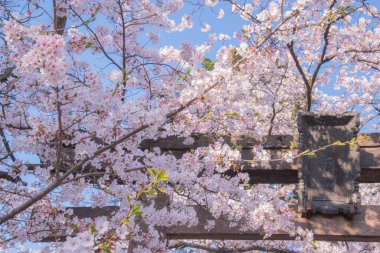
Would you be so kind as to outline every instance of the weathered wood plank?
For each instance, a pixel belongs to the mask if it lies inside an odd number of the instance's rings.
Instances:
[[[380,147],[373,148],[360,148],[360,167],[368,169],[372,168],[373,169],[380,168]],[[273,161],[267,164],[263,164],[261,163],[251,167],[247,162],[246,166],[249,166],[253,169],[276,170],[284,170],[293,169],[297,170],[296,160],[294,163],[289,163],[284,160],[280,161]],[[271,158],[273,160],[280,159],[284,157],[287,152],[289,152],[289,149],[282,149],[280,150],[266,150]],[[241,155],[241,160],[252,160],[255,158],[252,150],[244,149],[240,151]],[[188,152],[188,150],[171,150],[167,152],[172,154],[178,158],[182,157],[184,153]],[[294,152],[297,153],[296,149]]]
[[[379,169],[380,167],[380,147],[376,147],[378,148],[361,148],[360,151],[360,166],[363,170],[363,168],[370,169]]]
[[[249,173],[251,177],[251,183],[273,183],[286,184],[297,183],[297,174],[298,166],[296,163],[290,164],[284,161],[274,161],[267,164],[260,164],[253,166],[246,162],[242,171]],[[361,171],[362,169],[360,182],[365,183],[380,183],[380,133],[373,133],[367,135],[360,144],[361,146],[360,157]],[[205,146],[218,139],[216,137],[201,135],[195,137],[195,143],[189,146],[182,143],[184,138],[180,138],[172,136],[165,139],[161,139],[154,141],[144,141],[140,148],[146,149],[148,148],[159,147],[164,151],[172,154],[179,158],[186,152],[194,148],[201,146]],[[280,136],[270,136],[264,143],[264,147],[270,155],[272,159],[282,158],[285,152],[289,152],[290,143],[294,137],[287,135]],[[252,149],[253,145],[260,143],[249,137],[225,137],[232,146],[238,146],[242,148],[241,152],[243,160],[251,160],[255,158]],[[228,171],[226,174],[230,176],[236,175],[235,171]],[[89,171],[85,168],[84,172]]]
[[[70,207],[67,209],[72,209],[73,211],[73,216],[80,218],[87,218],[89,217],[94,218],[104,216],[111,216],[120,209],[116,206],[107,206],[105,207],[94,207],[96,208],[90,207]],[[88,215],[91,214],[91,216]]]
[[[298,165],[296,161],[289,163],[283,160],[281,161],[272,161],[268,163],[261,163],[253,165],[247,162],[241,164],[241,171],[250,174],[250,184],[291,184],[298,183]],[[380,147],[367,148],[360,148],[360,155],[361,177],[359,181],[362,183],[380,183]],[[283,157],[285,153],[290,150],[281,149],[279,150],[267,150],[273,160]],[[242,160],[251,160],[255,158],[252,150],[244,149],[241,152],[242,156]],[[189,150],[175,150],[170,152],[174,155],[179,158]],[[229,169],[225,174],[229,176],[235,176],[237,172]]]
[[[238,171],[247,172],[250,176],[250,184],[293,184],[298,183],[298,165],[296,162],[290,163],[283,161],[272,161],[266,164],[261,163],[253,165],[247,162],[240,164],[241,170]],[[368,148],[361,148],[360,153],[361,177],[359,182],[364,183],[380,183],[380,147],[374,147]],[[282,157],[289,150],[285,149],[277,149],[275,150],[267,150],[272,159],[277,159]],[[250,160],[254,159],[254,155],[251,149],[242,149],[242,160]],[[172,150],[168,151],[178,158],[182,157],[183,154],[190,150]],[[229,170],[223,174],[232,177],[238,173],[233,170]]]
[[[143,149],[147,149],[155,147],[158,147],[162,150],[185,150],[194,149],[200,147],[204,147],[212,143],[216,142],[219,138],[223,138],[224,142],[232,146],[239,146],[245,149],[250,149],[256,145],[263,145],[264,149],[285,149],[289,148],[291,143],[295,138],[290,135],[273,135],[263,138],[263,140],[258,140],[250,136],[225,136],[219,137],[215,135],[193,135],[194,143],[190,145],[182,144],[185,138],[181,137],[173,136],[169,136],[165,138],[154,140],[147,140],[143,141],[140,147]],[[358,135],[360,141],[359,144],[360,147],[380,147],[380,133],[364,133]]]
[[[380,133],[368,133],[370,134],[358,134],[358,136],[361,140],[359,143],[359,146],[363,148],[366,147],[380,147]],[[363,137],[363,135],[365,135],[365,138],[361,138],[359,137]]]
[[[294,184],[298,183],[298,169],[293,169],[288,165],[289,168],[281,168],[281,166],[278,162],[274,162],[269,164],[274,168],[278,167],[278,169],[262,169],[260,166],[252,168],[247,166],[246,168],[241,170],[241,172],[247,173],[250,179],[249,184]],[[237,175],[237,172],[233,170],[226,171],[224,174],[228,176],[233,177]],[[270,165],[266,165],[266,167],[268,166]]]
[[[352,220],[347,220],[341,216],[314,215],[309,221],[298,216],[293,220],[296,224],[312,230],[316,240],[326,240],[335,241],[339,240],[350,241],[367,241],[380,242],[380,206],[362,206],[359,214],[355,215]],[[193,228],[174,226],[166,230],[166,238],[171,239],[206,239],[239,240],[263,240],[263,234],[259,231],[240,231],[237,227],[233,227],[224,219],[215,220],[216,226],[209,231],[203,228],[208,220],[213,220],[212,216],[205,210],[199,207],[195,207],[201,222]],[[281,161],[273,161],[267,164],[260,164],[253,166],[247,161],[241,170],[250,174],[250,184],[270,183],[275,184],[289,184],[298,183],[298,164]],[[360,153],[361,178],[360,183],[375,183],[380,182],[380,133],[368,134],[359,144],[361,148]],[[273,159],[281,158],[289,149],[293,136],[271,136],[262,142],[246,136],[241,137],[223,137],[225,142],[233,146],[239,146],[242,150],[242,160],[249,160],[254,159],[254,155],[251,150],[253,146],[263,143],[264,148],[270,153]],[[171,137],[154,141],[146,141],[141,145],[142,149],[157,147],[166,152],[170,152],[179,157],[189,150],[199,147],[206,146],[219,138],[211,136],[195,136],[195,142],[191,145],[183,145],[183,138]],[[73,208],[73,215],[82,218],[93,218],[99,216],[111,216],[114,211],[118,210],[118,207],[95,208],[77,207]],[[290,240],[294,239],[284,232],[278,232],[268,239],[277,240]],[[64,238],[62,234],[56,234],[44,239],[44,241],[53,241]],[[237,172],[230,170],[224,174],[233,177]]]
[[[295,224],[313,231],[315,240],[334,241],[352,241],[375,242],[380,242],[380,206],[362,206],[359,213],[355,215],[349,220],[339,215],[315,215],[308,219],[302,218],[297,213],[294,220]],[[196,211],[199,222],[198,225],[192,227],[182,226],[173,226],[164,230],[167,239],[171,240],[182,239],[204,239],[227,240],[263,240],[264,234],[260,231],[252,230],[244,231],[240,231],[239,226],[230,226],[230,222],[223,218],[219,219],[214,219],[208,211],[198,206],[192,206]],[[93,208],[89,207],[73,207],[74,214],[81,218],[94,218],[100,216],[106,216],[111,217],[113,212],[118,210],[118,207]],[[285,232],[280,231],[275,233],[268,239],[273,240],[292,240],[296,238],[290,236]],[[42,240],[48,242],[65,239],[61,236],[53,235]],[[215,226],[210,230],[205,229],[208,220],[215,220]]]
[[[184,138],[183,137],[171,136],[162,139],[152,140],[147,140],[143,141],[140,147],[143,149],[146,149],[154,147],[158,147],[162,150],[185,150],[194,149],[200,147],[204,147],[210,144],[215,142],[221,138],[228,144],[231,146],[239,146],[243,148],[252,148],[253,146],[261,144],[265,147],[269,149],[282,148],[289,148],[290,144],[294,137],[290,135],[272,135],[267,137],[262,140],[258,140],[250,136],[227,136],[205,135],[195,135],[191,137],[194,139],[194,143],[190,145],[183,144]]]
[[[380,242],[380,206],[363,206],[359,214],[355,215],[350,221],[341,216],[314,215],[311,219],[306,219],[302,218],[298,215],[294,220],[295,224],[313,230],[315,240],[340,241],[353,241]],[[167,238],[172,240],[181,239],[207,239],[230,240],[262,240],[264,235],[259,231],[250,230],[242,232],[238,227],[231,227],[229,222],[224,219],[220,219],[216,220],[205,210],[199,207],[195,207],[199,221],[199,225],[190,228],[185,226],[173,226],[166,230],[166,234]],[[267,239],[276,240],[292,240],[295,238],[290,236],[285,232],[277,232]],[[208,220],[215,220],[214,228],[208,231],[204,228]]]
[[[248,163],[245,164],[242,170],[250,175],[250,183],[255,184],[259,183],[264,184],[270,183],[287,184],[298,183],[298,173],[297,175],[298,166],[296,162],[291,164],[284,161],[274,161],[266,164],[260,164],[252,166]],[[360,154],[361,176],[360,183],[380,183],[380,133],[372,133],[370,134],[359,134],[360,140],[359,146],[361,147]],[[158,147],[165,151],[174,155],[179,159],[185,152],[198,147],[206,146],[218,139],[216,137],[200,135],[194,137],[194,143],[190,145],[183,145],[183,138],[172,136],[154,141],[144,141],[141,147],[145,149],[153,147]],[[263,146],[269,153],[272,159],[277,159],[283,157],[284,153],[289,151],[290,144],[294,136],[286,135],[280,136],[271,136],[264,142]],[[243,136],[239,137],[224,137],[225,142],[233,146],[238,146],[243,149],[241,152],[243,160],[250,160],[254,159],[254,155],[251,149],[255,145],[260,143],[251,137]],[[229,176],[233,176],[237,173],[231,170],[225,173]]]
[[[248,161],[241,164],[241,171],[250,174],[250,184],[294,184],[298,182],[298,164],[296,162],[290,163],[283,161],[273,161],[264,164],[260,163],[252,166]],[[380,147],[369,148],[361,148],[360,153],[361,177],[359,181],[362,183],[380,183]],[[283,157],[284,153],[290,151],[285,149],[279,149],[275,150],[267,150],[273,160]],[[251,149],[243,149],[241,153],[243,160],[250,160],[254,159],[254,155]],[[179,158],[189,150],[170,150],[169,152]],[[224,173],[229,176],[234,176],[238,173],[232,169]]]

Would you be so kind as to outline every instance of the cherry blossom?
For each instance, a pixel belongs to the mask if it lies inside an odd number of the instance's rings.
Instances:
[[[242,160],[241,146],[228,143],[222,136],[249,136],[263,144],[269,135],[297,134],[296,115],[301,110],[318,112],[355,110],[361,112],[361,128],[379,130],[380,105],[379,66],[380,30],[378,10],[366,1],[337,0],[319,1],[302,0],[294,1],[220,1],[80,0],[20,1],[20,7],[2,5],[0,42],[1,160],[1,176],[0,251],[9,251],[17,247],[24,252],[27,240],[38,241],[56,233],[57,240],[39,252],[125,252],[129,245],[136,243],[135,252],[165,252],[173,248],[216,249],[303,252],[376,252],[380,245],[373,243],[314,242],[312,231],[298,227],[293,223],[294,185],[249,184],[249,175],[244,172],[247,166],[260,166],[277,159],[290,163],[298,160],[295,149],[280,155],[271,153],[260,144],[244,151],[252,154],[253,160]],[[191,228],[200,222],[193,206],[201,206],[211,213],[204,229],[211,230],[216,224],[214,219],[224,218],[243,232],[249,229],[261,230],[266,239],[279,230],[285,231],[298,239],[294,241],[227,241],[203,240],[166,242],[157,227],[181,225]],[[230,15],[241,20],[232,34],[227,31],[204,34],[206,41],[194,44],[183,32],[209,32],[214,21],[203,20],[201,13],[212,12],[215,22],[229,22]],[[171,153],[159,148],[142,148],[146,142],[173,136],[179,137],[191,150]],[[105,207],[111,205],[117,207],[111,216],[85,218],[74,215],[73,206]],[[379,203],[379,185],[360,184],[363,203]],[[214,140],[208,146],[192,147],[198,135],[206,135]],[[154,202],[164,191],[171,205],[157,207]],[[176,43],[165,43],[165,37],[171,35],[182,39]],[[199,31],[198,17],[203,28]],[[234,177],[227,176],[230,171],[234,172]],[[65,241],[58,240],[61,234]]]
[[[219,9],[217,18],[220,19],[222,19],[224,16],[224,10],[223,9]]]
[[[210,31],[211,28],[210,25],[209,25],[206,23],[204,23],[201,28],[202,33],[203,32],[207,32]]]

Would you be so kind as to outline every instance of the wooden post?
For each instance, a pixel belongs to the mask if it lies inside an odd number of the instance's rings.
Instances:
[[[358,145],[352,141],[357,138],[360,122],[358,112],[348,112],[340,114],[331,113],[317,114],[310,112],[299,112],[297,118],[298,122],[299,140],[298,148],[300,153],[307,153],[299,159],[298,209],[305,217],[309,217],[314,213],[337,214],[341,213],[351,218],[356,212],[360,204],[360,199],[358,182],[360,175],[360,154]],[[312,152],[312,155],[308,155],[307,152]]]

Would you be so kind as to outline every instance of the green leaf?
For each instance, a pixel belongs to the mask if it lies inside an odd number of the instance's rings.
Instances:
[[[166,193],[166,190],[164,188],[160,187],[157,186],[156,189],[161,192],[164,193]]]
[[[90,41],[91,42],[87,42],[85,46],[85,48],[91,48],[94,44],[94,43]]]
[[[224,117],[225,116],[230,119],[235,118],[233,117],[238,115],[238,112],[234,111],[230,113],[224,113]]]
[[[146,190],[145,193],[148,195],[157,195],[157,191],[153,189],[148,189],[150,190]]]
[[[132,207],[132,213],[136,211],[139,211],[141,207],[141,205],[136,205]]]
[[[103,251],[106,253],[112,253],[111,249],[108,247],[103,247]]]
[[[156,169],[152,167],[147,169],[149,170],[148,171],[153,178],[157,178],[158,173]]]
[[[120,85],[119,81],[117,84],[116,82],[116,86],[114,91],[112,95],[113,96],[114,96],[120,86]]]
[[[131,213],[137,216],[141,216],[140,215],[144,214],[141,210],[140,212],[141,205],[135,205],[137,206],[133,206],[131,211],[133,212]]]
[[[248,185],[244,185],[244,190],[248,190],[252,189],[252,185],[246,184]]]
[[[233,150],[242,151],[243,147],[244,146],[237,145],[239,146],[235,146],[234,145]]]
[[[125,74],[128,76],[133,72],[133,69],[132,69]]]
[[[160,171],[157,177],[158,180],[161,181],[167,181],[169,180],[169,176],[168,175],[163,169],[160,169]]]
[[[202,67],[207,70],[210,71],[214,70],[214,68],[215,62],[208,58],[204,58],[204,60],[202,62]]]
[[[78,224],[71,224],[71,228],[75,231],[79,231],[80,229],[80,225]]]
[[[121,220],[121,223],[124,224],[129,225],[130,223],[129,219],[127,218],[125,218]]]
[[[93,234],[97,233],[97,232],[96,228],[94,224],[92,224],[90,228],[91,234]]]
[[[233,64],[235,64],[240,61],[243,57],[239,54],[238,53],[237,49],[235,48],[233,48],[230,52],[230,53],[229,57]]]
[[[131,204],[131,198],[129,194],[127,192],[126,196],[128,203]]]

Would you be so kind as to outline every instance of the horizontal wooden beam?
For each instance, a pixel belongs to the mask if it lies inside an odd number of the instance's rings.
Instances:
[[[309,229],[313,232],[315,240],[332,241],[351,241],[374,242],[380,242],[380,206],[362,206],[359,213],[350,220],[338,215],[314,215],[309,219],[301,218],[298,213],[293,220],[295,224],[304,228]],[[185,239],[201,239],[224,240],[260,240],[264,239],[264,234],[260,231],[255,230],[241,231],[238,226],[231,226],[230,222],[223,218],[215,219],[206,209],[199,206],[192,206],[196,211],[199,222],[196,226],[191,227],[174,225],[168,228],[162,228],[162,231],[166,234],[166,238],[170,240]],[[111,217],[119,208],[115,206],[102,208],[80,207],[73,207],[73,215],[83,218],[93,218],[101,216]],[[281,231],[277,231],[267,240],[295,240],[288,233]],[[52,234],[51,236],[44,238],[43,242],[50,242],[60,240],[64,240],[63,234]],[[208,221],[215,221],[215,225],[212,229],[208,230],[204,228]]]
[[[355,215],[350,221],[342,216],[334,215],[329,216],[325,215],[315,215],[310,219],[301,218],[298,213],[293,221],[297,225],[309,229],[313,232],[315,240],[332,241],[350,241],[373,242],[380,242],[380,206],[362,206],[359,214]],[[174,226],[167,229],[166,234],[167,238],[172,240],[179,239],[203,239],[226,240],[260,240],[264,239],[264,233],[254,230],[240,231],[238,226],[231,226],[230,222],[223,219],[216,220],[212,217],[208,211],[199,207],[194,207],[197,213],[199,224],[193,227],[181,226]],[[296,238],[290,236],[287,232],[275,232],[268,240],[292,240]],[[215,227],[210,230],[205,229],[208,220],[215,220]]]
[[[265,164],[252,165],[249,163],[244,163],[240,172],[248,173],[250,177],[250,184],[293,184],[298,183],[298,165],[296,161],[289,163],[285,161],[272,161]],[[372,148],[360,148],[360,156],[361,176],[359,182],[362,183],[380,183],[380,147],[376,147]],[[250,160],[254,159],[254,153],[250,150],[242,150],[242,160]],[[281,158],[286,151],[282,150],[268,150],[272,158]],[[228,170],[225,174],[231,177],[235,176],[237,172],[233,170]],[[176,151],[177,155],[181,151]]]
[[[144,140],[140,146],[141,149],[149,149],[154,147],[158,147],[162,150],[188,150],[207,146],[222,138],[224,142],[232,146],[238,146],[244,149],[251,149],[257,145],[262,145],[266,149],[289,149],[292,141],[297,141],[295,136],[289,135],[272,135],[264,137],[262,140],[258,140],[250,136],[218,136],[210,134],[210,135],[193,135],[194,143],[187,145],[183,143],[185,139],[184,137],[170,136],[155,140]],[[358,134],[359,146],[363,148],[368,147],[380,147],[380,133],[364,133],[362,134]]]
[[[188,145],[183,144],[184,138],[172,136],[163,139],[153,140],[144,140],[139,148],[144,149],[151,149],[155,147],[159,148],[164,152],[170,153],[179,158],[185,153],[195,148],[202,147],[212,144],[220,138],[223,138],[225,142],[233,147],[239,147],[241,151],[242,160],[251,160],[255,158],[251,148],[255,145],[262,144],[264,148],[269,153],[271,158],[275,160],[284,156],[285,152],[289,152],[291,142],[295,139],[290,135],[274,135],[266,137],[263,141],[258,141],[251,137],[247,136],[240,136],[236,137],[230,136],[219,137],[211,135],[194,135],[194,144]],[[241,171],[248,173],[250,177],[250,184],[292,184],[298,182],[298,162],[290,163],[283,161],[272,161],[266,164],[258,164],[253,166],[249,163],[243,163]],[[370,134],[359,134],[361,176],[360,183],[380,183],[380,133],[372,133]],[[74,150],[66,148],[68,159],[74,156]],[[224,173],[228,176],[235,176],[236,172],[231,170]],[[87,173],[87,169],[84,169],[83,173]],[[92,166],[88,165],[88,170]]]
[[[241,171],[249,174],[251,184],[293,184],[298,182],[298,166],[297,161],[290,163],[283,161],[272,161],[265,164],[252,165],[248,163],[243,164]],[[361,177],[359,181],[362,183],[380,183],[380,133],[372,133],[370,134],[363,134],[359,135]],[[164,151],[172,154],[179,158],[185,153],[194,148],[206,146],[216,141],[219,138],[205,135],[194,136],[194,143],[190,145],[183,145],[183,139],[173,136],[153,141],[149,140],[144,142],[141,146],[144,150],[154,147],[158,147]],[[270,136],[262,142],[265,149],[273,160],[281,158],[289,151],[291,142],[294,136],[286,135],[280,135],[278,136]],[[235,147],[240,146],[242,160],[250,160],[254,159],[254,154],[252,151],[252,147],[261,143],[248,136],[233,137],[225,136],[224,141],[230,145]],[[236,175],[237,171],[229,170],[225,174],[232,177]]]
[[[348,220],[341,216],[314,215],[310,220],[301,218],[297,215],[294,220],[296,224],[312,230],[315,236],[315,240],[346,241],[359,241],[380,242],[380,206],[362,206],[359,214],[354,216],[352,220]],[[215,227],[209,231],[204,228],[208,220],[214,219],[206,210],[199,207],[195,207],[200,223],[196,226],[191,228],[184,226],[173,226],[165,230],[166,235],[168,239],[206,239],[239,240],[263,240],[263,234],[259,231],[241,231],[236,227],[230,227],[230,223],[224,219],[215,220]],[[256,166],[246,163],[242,170],[250,175],[250,184],[266,183],[279,184],[292,184],[298,182],[298,163],[287,163],[283,161],[274,161],[267,164],[260,164]],[[360,183],[375,183],[380,182],[380,133],[366,135],[360,142],[360,156],[361,174]],[[207,145],[216,141],[217,137],[207,136],[195,136],[193,145],[183,145],[183,138],[171,137],[154,141],[145,141],[141,146],[142,150],[157,147],[166,152],[170,152],[179,157],[191,149]],[[272,158],[281,158],[289,149],[293,136],[269,136],[263,143],[265,149],[270,153]],[[253,146],[261,143],[249,137],[223,137],[226,142],[232,146],[239,146],[242,150],[242,160],[252,160],[254,156],[251,150]],[[80,218],[93,218],[99,216],[111,216],[119,207],[96,208],[82,207],[73,207],[73,214]],[[272,235],[271,240],[293,240],[286,232],[279,232]],[[65,237],[59,233],[44,239],[44,241],[54,241]],[[237,173],[231,170],[225,173],[229,176],[233,177]]]

